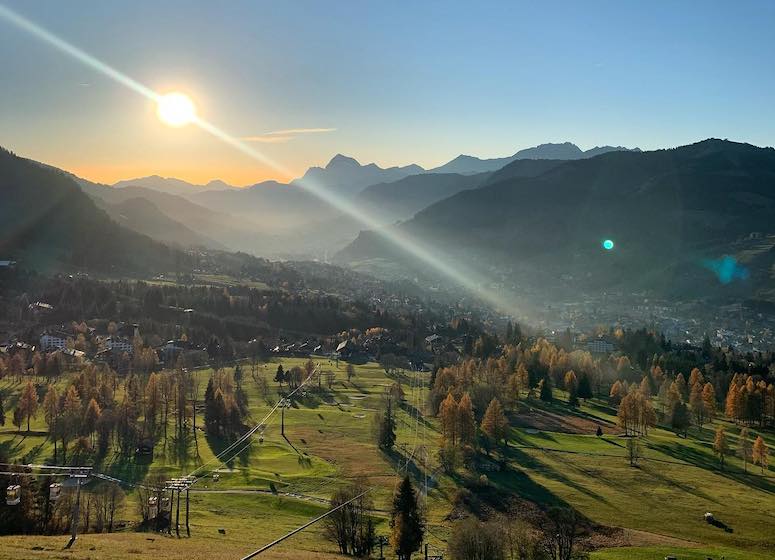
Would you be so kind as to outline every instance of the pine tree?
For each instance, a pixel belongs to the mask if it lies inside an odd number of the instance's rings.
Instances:
[[[578,392],[575,384],[570,387],[569,391],[569,395],[568,404],[572,407],[578,407],[579,403]]]
[[[407,474],[399,486],[393,500],[390,525],[392,530],[390,540],[394,550],[399,560],[410,560],[413,553],[419,550],[422,544],[424,535],[424,523],[417,502],[417,495]]]
[[[508,430],[509,425],[501,404],[497,398],[493,398],[490,403],[481,422],[481,428],[483,433],[493,442],[497,445],[502,439],[507,444]]]
[[[284,370],[282,364],[279,364],[277,368],[274,380],[276,382],[282,387],[283,382],[286,381],[286,378]]]
[[[578,390],[578,397],[581,399],[589,399],[593,397],[593,394],[590,380],[588,374],[585,372],[581,374],[579,379]]]
[[[714,452],[719,458],[721,469],[723,470],[725,463],[725,459],[729,452],[729,451],[724,428],[721,426],[717,426],[713,447]]]
[[[396,439],[395,428],[396,430],[396,423],[392,408],[392,398],[388,397],[386,400],[384,410],[381,418],[379,421],[377,431],[377,440],[379,448],[388,451],[394,447]]]
[[[768,466],[768,458],[769,452],[768,447],[760,434],[754,444],[752,450],[752,455],[753,463],[760,465],[762,474],[763,475]]]
[[[688,428],[690,424],[690,417],[688,408],[685,403],[678,401],[673,408],[671,416],[671,424],[676,433],[683,433],[684,437],[686,437]]]
[[[539,396],[542,401],[549,402],[553,402],[553,397],[551,383],[549,377],[545,376],[539,383]]]
[[[747,472],[747,465],[750,461],[752,456],[752,450],[751,443],[749,439],[749,431],[747,427],[743,427],[740,432],[738,443],[737,451],[744,464],[744,471]]]

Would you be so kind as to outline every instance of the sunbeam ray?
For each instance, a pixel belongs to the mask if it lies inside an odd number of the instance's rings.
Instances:
[[[452,259],[437,248],[428,246],[396,229],[384,228],[378,219],[349,200],[317,184],[302,180],[294,182],[307,192],[357,221],[406,253],[426,264],[437,272],[495,308],[511,314],[514,310],[514,302],[490,290],[485,277],[458,262],[452,263]],[[0,17],[118,83],[156,103],[161,99],[161,95],[148,87],[71,44],[6,7],[0,4]],[[291,171],[238,138],[228,133],[201,117],[193,116],[191,123],[247,156],[287,176],[293,176]]]

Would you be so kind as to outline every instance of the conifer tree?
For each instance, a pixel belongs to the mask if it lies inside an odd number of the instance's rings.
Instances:
[[[702,392],[702,398],[706,420],[712,421],[715,417],[716,413],[716,395],[715,390],[712,384],[709,382],[704,385]]]
[[[38,405],[38,400],[37,393],[32,381],[28,381],[19,400],[18,407],[22,415],[26,418],[27,424],[27,432],[30,432],[30,419],[37,413]]]
[[[396,439],[395,429],[396,425],[395,417],[393,413],[392,402],[392,398],[387,396],[382,416],[378,423],[377,430],[377,441],[379,448],[388,451],[394,447]]]
[[[581,399],[589,399],[593,397],[592,387],[590,382],[589,375],[584,371],[579,378],[578,391],[578,397]]]
[[[460,444],[464,446],[466,445],[474,447],[476,443],[476,422],[472,403],[468,393],[464,393],[458,404],[457,416],[458,424],[458,433]]]
[[[725,433],[723,426],[717,426],[713,447],[714,452],[719,458],[721,469],[723,470],[725,463],[725,459],[729,452],[728,446]]]
[[[769,453],[768,446],[760,434],[754,444],[752,450],[752,455],[753,463],[760,465],[762,474],[763,474],[768,467],[768,457]]]
[[[740,432],[738,443],[737,451],[744,464],[744,471],[747,472],[747,465],[750,461],[752,456],[752,450],[751,443],[749,439],[749,431],[747,427],[743,427]]]
[[[439,410],[439,414],[442,436],[444,440],[454,446],[457,445],[459,421],[458,420],[458,404],[451,392],[450,392],[442,403]]]
[[[553,397],[551,383],[549,377],[545,376],[539,383],[539,397],[542,401],[549,402],[553,402]]]
[[[398,560],[411,560],[411,555],[420,549],[424,535],[424,523],[417,502],[417,496],[408,474],[400,484],[393,499],[391,515],[391,535],[390,540]]]
[[[483,433],[496,445],[502,440],[507,444],[508,430],[509,425],[501,404],[497,398],[493,398],[488,407],[482,420],[481,427]]]

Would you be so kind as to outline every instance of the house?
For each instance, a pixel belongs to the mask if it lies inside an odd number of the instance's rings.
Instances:
[[[608,339],[604,337],[600,337],[595,339],[588,341],[586,345],[586,349],[591,353],[606,354],[613,352],[616,348],[614,344]]]
[[[105,339],[105,347],[115,353],[122,353],[133,354],[134,347],[131,341],[127,338],[116,336],[110,336]]]
[[[43,352],[50,352],[58,350],[63,350],[66,348],[67,336],[65,333],[58,331],[44,333],[40,338],[40,344],[39,349]]]
[[[163,345],[157,348],[157,352],[161,360],[164,364],[171,365],[175,364],[180,354],[189,348],[189,344],[186,340],[169,340]]]
[[[54,307],[47,303],[38,301],[31,304],[29,304],[28,308],[33,314],[38,315],[43,314],[47,314],[53,311]]]

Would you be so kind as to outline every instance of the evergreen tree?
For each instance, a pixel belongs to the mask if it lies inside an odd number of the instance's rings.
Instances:
[[[577,396],[581,399],[589,399],[593,397],[593,394],[590,380],[588,374],[585,372],[581,374],[579,379]]]
[[[422,545],[424,534],[424,523],[417,502],[417,496],[408,474],[400,484],[393,499],[391,515],[391,535],[390,540],[398,560],[411,560],[412,554],[418,551]]]
[[[274,381],[276,382],[282,387],[283,382],[286,381],[286,378],[282,364],[279,364],[275,374]]]
[[[539,395],[541,400],[547,402],[553,402],[553,396],[551,384],[549,377],[545,376],[539,383]]]
[[[392,406],[392,398],[388,397],[386,400],[382,416],[378,423],[377,432],[377,441],[379,448],[388,451],[394,447],[396,439],[395,428],[396,430],[396,422]]]
[[[571,407],[578,407],[579,403],[578,392],[575,384],[570,387],[569,393],[569,398],[568,402]]]
[[[681,402],[677,402],[672,410],[671,421],[671,425],[676,432],[677,433],[683,433],[684,437],[686,437],[688,428],[690,424],[690,417],[689,410],[685,403]]]

